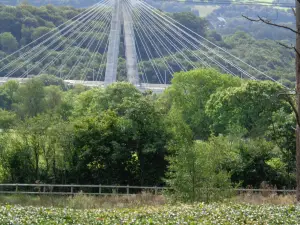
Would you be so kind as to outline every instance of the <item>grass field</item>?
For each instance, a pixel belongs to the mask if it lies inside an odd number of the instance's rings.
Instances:
[[[198,11],[200,15],[200,17],[205,17],[207,16],[215,10],[219,8],[221,6],[213,5],[195,5],[193,8],[197,10],[198,10]]]
[[[232,225],[239,224],[300,224],[300,211],[294,206],[251,205],[245,204],[229,203],[225,204],[219,203],[207,204],[202,203],[193,205],[177,205],[151,206],[135,208],[122,208],[108,209],[86,210],[81,210],[58,208],[28,207],[5,205],[0,207],[0,225],[17,224],[19,225],[24,224],[37,224],[41,225],[56,224],[87,224],[91,225],[96,224],[168,224],[224,224]]]
[[[199,11],[200,17],[205,17],[207,16],[215,10],[221,7],[219,6],[221,5],[211,5],[207,4],[209,5],[194,5],[193,8]],[[259,0],[251,0],[253,1],[245,0],[233,0],[233,2],[242,2],[247,3],[251,2],[252,3],[259,2],[259,3],[263,1]],[[268,3],[266,4],[270,4],[274,1],[272,0],[265,0],[262,2]],[[277,7],[273,7],[282,10],[287,10],[291,8],[289,8]],[[182,0],[183,3],[186,0]],[[196,0],[195,2],[197,2]]]

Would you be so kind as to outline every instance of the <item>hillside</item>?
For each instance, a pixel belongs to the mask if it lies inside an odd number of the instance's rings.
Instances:
[[[187,12],[185,13],[176,13],[170,15],[177,21],[230,51],[239,57],[277,80],[283,79],[284,83],[289,86],[293,86],[290,82],[294,82],[293,70],[293,60],[294,56],[292,51],[284,48],[271,40],[267,40],[261,41],[251,37],[252,34],[256,37],[257,35],[252,33],[248,34],[235,33],[227,34],[222,36],[212,29],[205,20]],[[83,10],[70,7],[56,7],[49,5],[38,8],[25,4],[16,7],[0,6],[0,59],[38,39],[56,27],[79,14]],[[78,33],[83,37],[77,40],[72,40],[72,44],[68,50],[62,52],[63,49],[48,49],[45,53],[50,54],[54,57],[59,54],[69,55],[82,54],[87,47],[87,43],[92,39],[100,40],[99,38],[104,39],[103,43],[97,51],[93,46],[89,47],[87,52],[76,69],[76,72],[69,78],[74,79],[80,79],[83,75],[88,79],[92,79],[94,71],[104,71],[105,65],[102,59],[105,54],[105,43],[108,37],[108,32],[104,33],[101,22],[93,25],[95,28],[100,25],[100,31],[97,33],[86,33],[83,27]],[[76,57],[69,57],[65,64],[64,68],[58,68],[60,64],[55,64],[43,73],[52,74],[58,76],[66,76],[76,62]],[[141,50],[141,62],[146,71],[145,75],[150,83],[158,83],[157,76],[153,76],[154,72],[145,51]],[[28,66],[36,68],[30,73],[33,75],[39,74],[42,67],[46,65],[47,61],[39,62],[39,58],[33,58]],[[118,74],[119,80],[126,80],[126,72],[124,60],[124,49],[121,49],[120,65],[118,69]],[[156,57],[158,71],[164,75],[166,69],[154,48],[151,53]],[[84,66],[95,51],[95,56],[88,69]],[[79,44],[85,37],[85,42],[79,48],[74,46]],[[0,72],[1,77],[7,75],[7,70]],[[22,68],[17,74],[23,74],[27,68]],[[142,50],[142,42],[138,39],[138,47]],[[173,65],[174,72],[181,70],[175,65]],[[10,61],[1,61],[0,66],[1,67]],[[168,74],[167,80],[170,81],[172,74]],[[66,39],[66,44],[71,43],[69,39]],[[62,40],[69,36],[61,36]],[[218,8],[214,13],[221,12]],[[217,31],[222,33],[224,32],[218,29]],[[36,44],[43,40],[41,38]],[[237,27],[234,32],[238,31]],[[248,30],[240,29],[247,32]],[[247,40],[246,45],[243,43]],[[168,56],[168,52],[164,53]],[[121,42],[124,42],[122,37]],[[172,60],[171,58],[166,60]]]

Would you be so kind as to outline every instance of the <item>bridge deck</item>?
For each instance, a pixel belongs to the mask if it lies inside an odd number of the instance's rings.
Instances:
[[[135,86],[141,91],[151,90],[155,93],[161,93],[170,85],[166,84],[158,84],[144,83],[140,83],[142,84]],[[90,81],[72,80],[64,80],[64,82],[68,85],[82,85],[90,87],[104,87],[105,85],[103,81]],[[0,78],[0,85],[1,85],[10,80],[14,80],[20,83],[25,83],[28,79],[32,79],[30,78],[2,78],[4,77]]]

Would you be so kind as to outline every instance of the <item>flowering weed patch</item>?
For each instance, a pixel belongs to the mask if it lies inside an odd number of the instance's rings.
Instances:
[[[0,207],[0,225],[10,224],[14,225],[29,224],[33,224],[50,225],[55,224],[59,225],[68,224],[120,224],[206,224],[282,224],[300,224],[300,210],[293,206],[250,205],[246,204],[233,204],[215,203],[211,204],[179,205],[173,206],[163,206],[132,208],[85,210],[66,209],[58,208],[30,207],[26,207],[6,205]]]

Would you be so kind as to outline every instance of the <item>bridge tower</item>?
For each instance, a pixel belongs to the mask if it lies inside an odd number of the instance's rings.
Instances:
[[[106,85],[116,82],[117,76],[117,71],[119,52],[121,32],[121,28],[123,24],[125,50],[126,64],[127,74],[127,78],[129,82],[135,85],[139,85],[139,79],[137,63],[137,56],[135,44],[135,39],[133,26],[131,12],[123,3],[123,0],[114,0],[114,5],[112,15],[111,25],[109,39],[109,43],[108,47],[106,68],[104,81]]]

